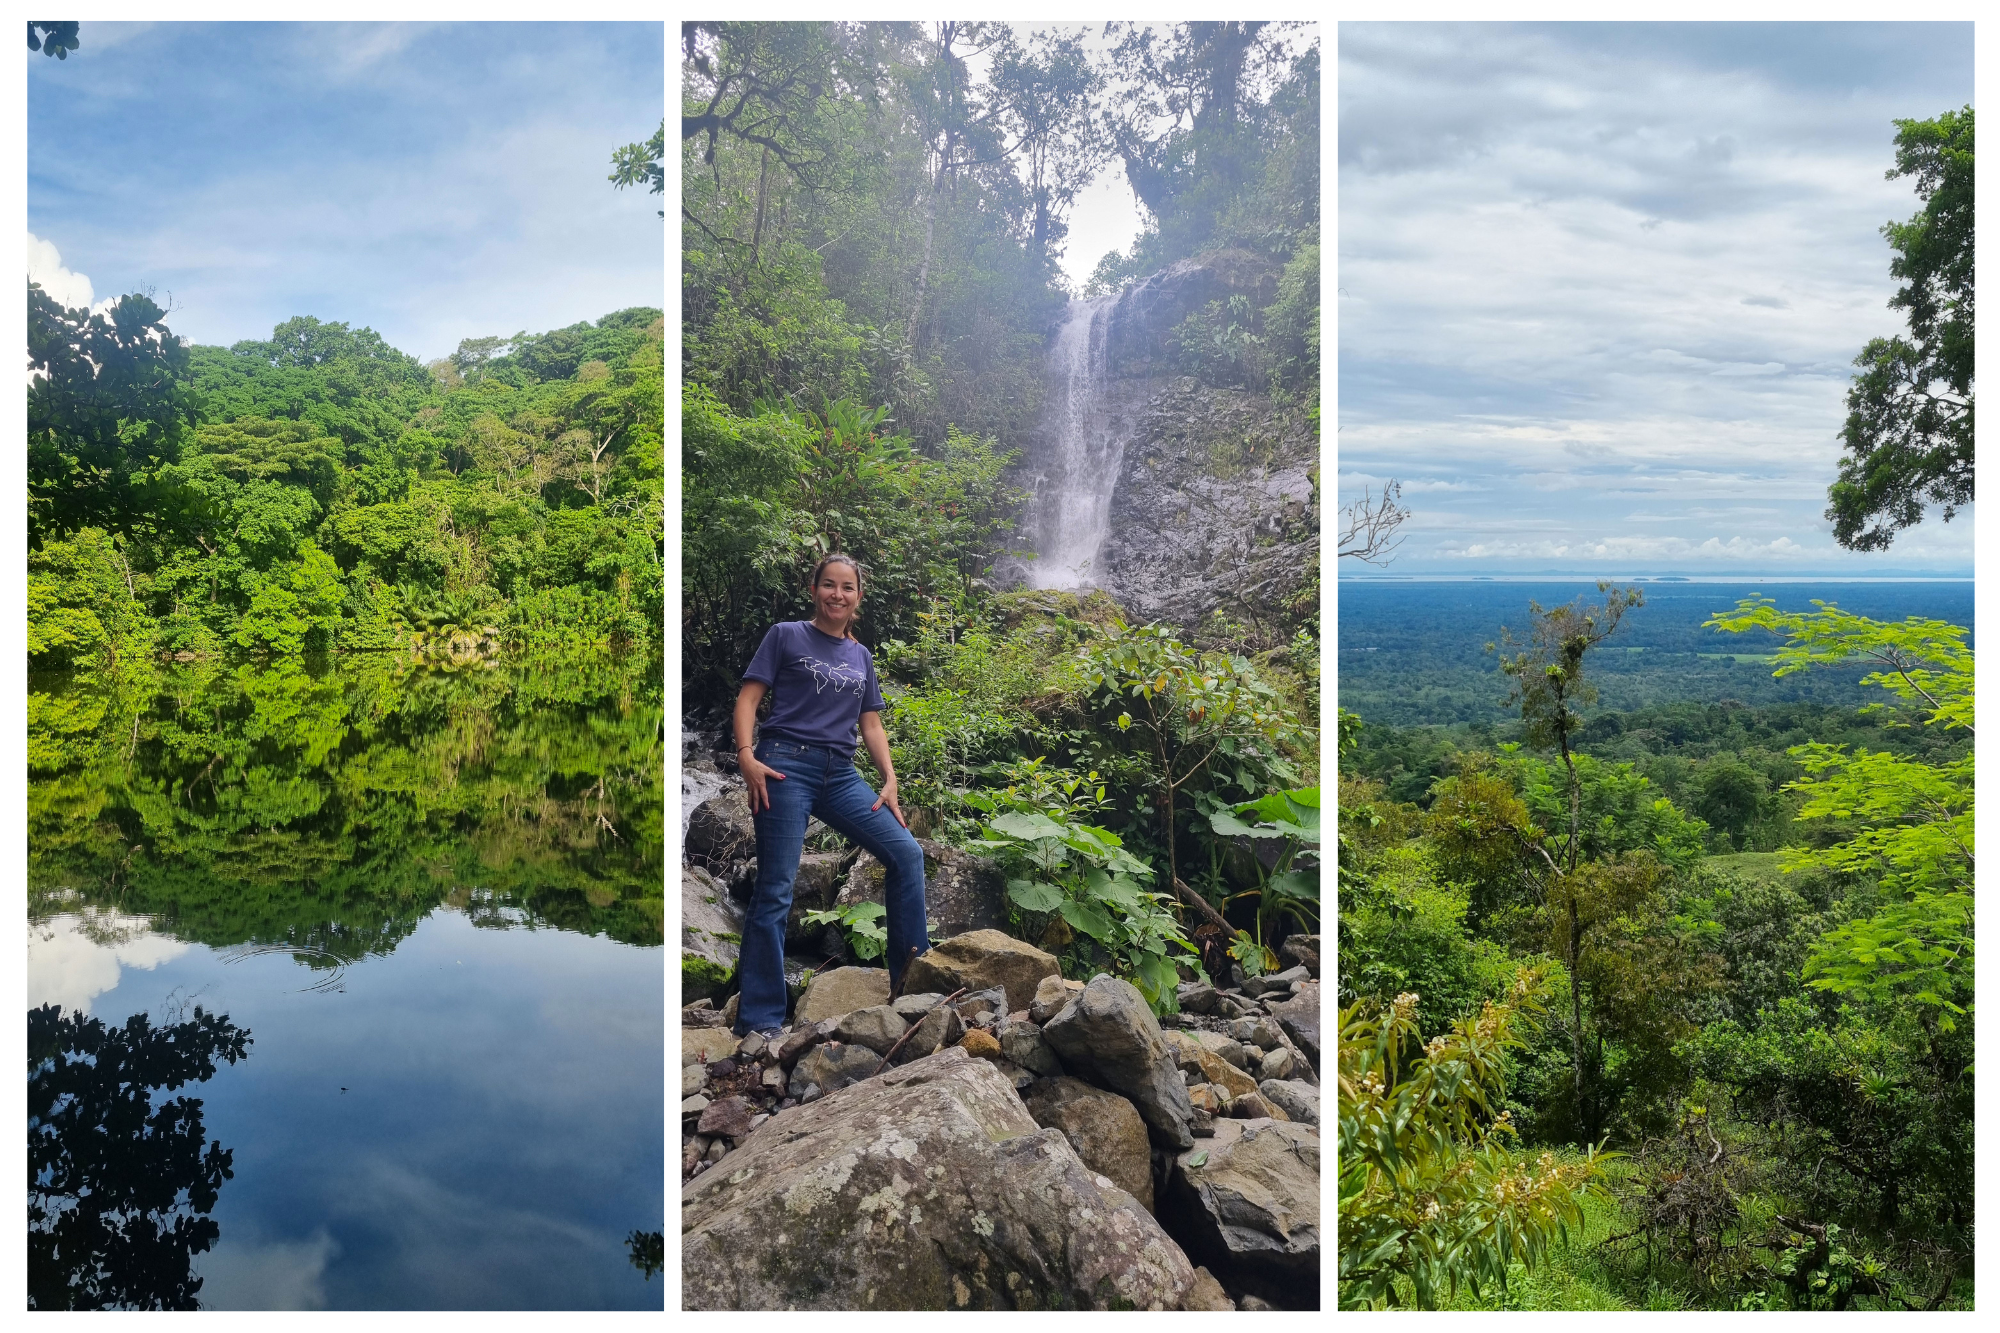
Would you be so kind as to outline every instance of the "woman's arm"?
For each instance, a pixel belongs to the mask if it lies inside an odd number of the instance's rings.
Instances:
[[[751,754],[757,710],[769,688],[761,681],[746,680],[741,687],[733,714],[733,729],[737,747],[737,757],[748,791],[750,808],[753,814],[771,806],[766,778],[783,780],[785,775],[764,765]]]
[[[883,781],[878,799],[870,811],[880,809],[886,803],[900,824],[907,828],[907,821],[900,810],[897,795],[897,783],[889,744],[879,712],[870,710],[860,714],[860,732],[868,753]]]

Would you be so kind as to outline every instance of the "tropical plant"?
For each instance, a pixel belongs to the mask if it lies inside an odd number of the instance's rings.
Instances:
[[[816,929],[830,925],[840,928],[850,954],[864,961],[881,957],[886,949],[886,929],[881,923],[887,912],[883,903],[861,902],[805,913],[800,920],[805,927]]]
[[[1316,852],[1320,843],[1319,788],[1311,787],[1274,793],[1210,814],[1210,828],[1220,836],[1282,841],[1274,861],[1267,870],[1257,857],[1258,885],[1227,900],[1257,899],[1256,933],[1239,931],[1229,951],[1250,976],[1276,970],[1277,960],[1266,943],[1267,925],[1288,914],[1308,933],[1318,929],[1319,875],[1317,867],[1293,869],[1298,854],[1309,848]]]

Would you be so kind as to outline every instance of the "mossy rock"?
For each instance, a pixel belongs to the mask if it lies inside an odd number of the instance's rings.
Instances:
[[[704,998],[715,999],[726,993],[735,977],[736,968],[725,967],[699,954],[684,950],[682,961],[682,1005],[688,1004]]]

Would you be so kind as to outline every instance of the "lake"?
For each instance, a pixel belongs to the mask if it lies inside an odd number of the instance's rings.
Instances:
[[[120,678],[31,679],[29,709],[30,1291],[37,1304],[264,1309],[662,1309],[665,1282],[657,1267],[664,1212],[663,718],[659,664],[555,663],[452,672],[366,657],[329,667],[136,664]]]

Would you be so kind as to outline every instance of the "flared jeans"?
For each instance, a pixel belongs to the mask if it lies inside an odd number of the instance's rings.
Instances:
[[[871,810],[878,796],[861,777],[846,753],[772,738],[761,741],[753,751],[757,760],[785,777],[768,777],[769,808],[754,814],[758,862],[755,886],[743,929],[739,964],[741,986],[735,1035],[783,1027],[787,1019],[788,999],[783,969],[785,933],[808,822],[813,816],[874,856],[885,868],[887,960],[892,988],[898,983],[910,959],[928,950],[923,854],[918,842],[886,806]]]

